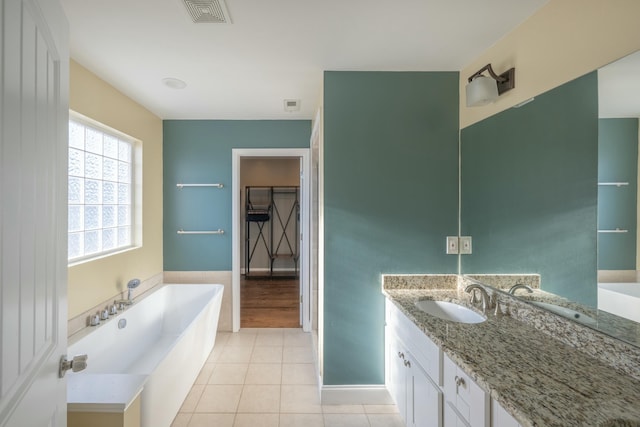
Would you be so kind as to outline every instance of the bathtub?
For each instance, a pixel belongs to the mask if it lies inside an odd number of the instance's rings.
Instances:
[[[640,283],[598,283],[598,309],[609,312],[636,322],[640,322]]]
[[[169,427],[213,347],[215,340],[223,292],[223,285],[182,284],[176,286],[169,283],[97,327],[90,329],[69,346],[68,355],[88,354],[88,365],[85,371],[68,374],[68,411],[100,412],[101,407],[106,413],[124,410],[130,402],[125,402],[140,395],[141,427]],[[140,387],[131,386],[138,383]]]

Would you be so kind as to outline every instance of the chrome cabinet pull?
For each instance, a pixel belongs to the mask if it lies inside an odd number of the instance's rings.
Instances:
[[[398,353],[398,357],[401,359],[404,359],[405,357],[404,353],[403,353],[399,351]]]
[[[466,384],[465,379],[456,375],[455,378],[456,390],[456,394],[458,394],[459,387],[461,386],[465,388],[466,388]]]
[[[405,360],[404,362],[404,366],[410,368],[411,366],[411,364],[409,360]]]

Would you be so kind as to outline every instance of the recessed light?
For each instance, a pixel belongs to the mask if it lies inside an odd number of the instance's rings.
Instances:
[[[176,78],[164,78],[163,80],[162,78],[162,83],[166,86],[173,89],[183,89],[187,86],[186,82]]]

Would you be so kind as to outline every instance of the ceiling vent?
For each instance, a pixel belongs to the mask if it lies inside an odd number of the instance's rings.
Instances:
[[[284,102],[284,108],[286,112],[292,112],[299,111],[300,109],[300,100],[298,99],[285,99]]]
[[[182,0],[194,23],[215,23],[230,24],[231,22],[226,6],[223,0]]]

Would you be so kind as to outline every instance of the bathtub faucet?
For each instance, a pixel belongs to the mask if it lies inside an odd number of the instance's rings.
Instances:
[[[133,304],[132,294],[132,290],[136,288],[140,285],[140,280],[136,278],[131,280],[127,283],[128,292],[126,300],[122,300],[118,302],[126,305],[130,305]]]

